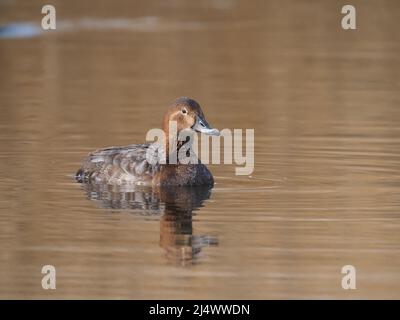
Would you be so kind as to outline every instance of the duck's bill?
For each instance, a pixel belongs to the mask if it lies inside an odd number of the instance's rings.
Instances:
[[[197,118],[196,122],[193,126],[192,129],[196,131],[204,134],[209,135],[219,136],[220,134],[219,130],[213,128],[209,125],[205,119],[198,117]]]

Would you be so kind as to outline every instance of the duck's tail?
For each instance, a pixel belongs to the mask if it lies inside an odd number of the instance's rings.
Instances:
[[[89,174],[82,169],[84,168],[80,168],[76,173],[75,176],[75,180],[79,183],[85,183],[89,181]]]

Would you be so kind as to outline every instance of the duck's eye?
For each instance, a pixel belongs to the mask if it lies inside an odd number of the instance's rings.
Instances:
[[[183,114],[187,114],[187,110],[186,109],[182,109],[181,111]]]

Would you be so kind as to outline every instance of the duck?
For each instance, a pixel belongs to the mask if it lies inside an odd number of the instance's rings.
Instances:
[[[122,184],[153,186],[214,186],[214,179],[212,173],[199,159],[190,162],[182,161],[177,157],[172,162],[170,148],[178,152],[184,147],[183,152],[190,153],[190,145],[187,138],[182,141],[178,139],[181,132],[197,133],[216,136],[220,134],[218,130],[210,126],[205,117],[200,105],[196,100],[186,97],[179,97],[170,104],[163,117],[162,128],[167,138],[160,142],[156,141],[151,143],[133,144],[126,146],[100,149],[90,153],[83,161],[81,167],[77,172],[75,176],[76,181],[82,183],[88,183],[114,185],[124,185]],[[171,121],[176,125],[175,136],[169,132]]]

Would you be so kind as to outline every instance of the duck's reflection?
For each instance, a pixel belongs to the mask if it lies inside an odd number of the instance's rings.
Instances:
[[[203,206],[204,201],[210,198],[211,192],[211,187],[187,187],[147,188],[129,187],[93,184],[83,184],[83,187],[87,194],[89,199],[96,201],[102,208],[117,209],[128,209],[133,213],[145,215],[160,215],[160,246],[165,250],[167,259],[172,262],[184,265],[195,263],[199,261],[199,254],[204,246],[218,245],[218,241],[215,237],[193,234],[193,215],[196,210]]]

